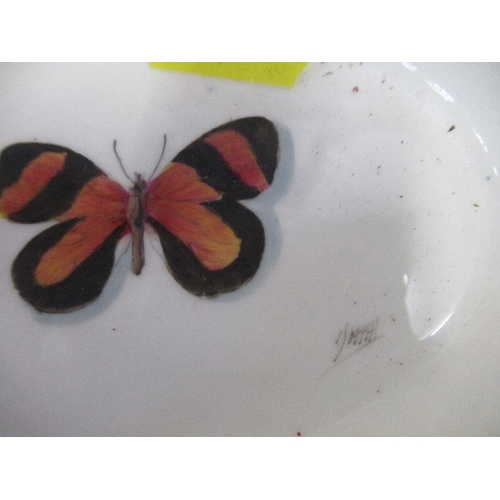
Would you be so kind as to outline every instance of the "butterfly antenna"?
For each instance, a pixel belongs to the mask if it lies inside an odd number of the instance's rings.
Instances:
[[[125,169],[121,159],[117,151],[117,143],[116,138],[113,143],[113,149],[116,157],[123,172],[127,178],[129,180],[133,183],[134,182],[132,178],[128,175]]]
[[[161,163],[166,149],[167,136],[164,133],[163,140],[163,144],[161,154],[159,159],[148,180],[148,181],[151,180],[151,179],[157,170]]]

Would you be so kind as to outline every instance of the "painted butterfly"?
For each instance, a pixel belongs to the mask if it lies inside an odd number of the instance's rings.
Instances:
[[[249,117],[230,122],[208,132],[182,150],[158,176],[147,182],[139,173],[128,192],[85,157],[67,148],[51,144],[25,143],[13,144],[2,151],[0,158],[0,213],[12,222],[33,223],[53,219],[60,221],[34,237],[19,253],[12,266],[12,281],[22,297],[40,312],[68,312],[84,306],[99,297],[112,271],[116,245],[122,237],[130,235],[132,244],[132,273],[139,274],[144,264],[143,237],[146,226],[157,232],[170,273],[184,288],[195,295],[212,296],[235,290],[254,276],[260,264],[264,248],[264,228],[256,215],[237,201],[255,197],[272,183],[278,159],[278,135],[273,123],[262,117]]]

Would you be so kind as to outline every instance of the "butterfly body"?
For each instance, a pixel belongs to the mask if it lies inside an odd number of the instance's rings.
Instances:
[[[130,191],[130,196],[127,208],[127,217],[131,235],[132,261],[131,268],[134,275],[139,275],[144,265],[144,235],[146,219],[145,198],[144,192],[146,185],[145,181],[141,175],[136,173],[136,179]]]
[[[13,281],[21,296],[40,312],[67,312],[82,307],[99,296],[112,271],[116,245],[121,238],[130,235],[132,251],[132,272],[139,275],[144,265],[144,234],[146,226],[156,232],[160,240],[168,269],[181,286],[195,295],[213,296],[237,289],[257,272],[264,249],[264,228],[257,216],[238,201],[256,196],[271,184],[278,161],[278,135],[273,124],[263,117],[251,117],[233,121],[212,130],[190,144],[177,155],[158,176],[147,181],[138,173],[130,191],[125,190],[88,159],[67,148],[51,144],[19,143],[5,148],[0,157],[0,213],[13,222],[29,223],[53,220],[58,222],[35,237],[22,249],[12,265]]]

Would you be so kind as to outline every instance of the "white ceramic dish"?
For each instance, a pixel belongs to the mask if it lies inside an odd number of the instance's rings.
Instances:
[[[10,280],[10,265],[21,248],[41,227],[0,221],[2,240],[0,251],[0,435],[487,435],[500,433],[499,290],[499,201],[500,137],[499,64],[309,64],[293,90],[154,70],[143,64],[0,65],[0,148],[19,141],[53,142],[85,155],[126,186],[111,146],[115,138],[127,169],[148,174],[156,163],[164,133],[168,133],[168,157],[211,128],[236,118],[262,114],[277,124],[282,155],[274,182],[269,190],[247,204],[264,223],[268,244],[257,276],[238,291],[213,299],[200,299],[185,292],[169,275],[153,244],[146,241],[146,266],[139,278],[129,273],[129,253],[121,257],[99,301],[67,315],[38,314],[20,299]]]

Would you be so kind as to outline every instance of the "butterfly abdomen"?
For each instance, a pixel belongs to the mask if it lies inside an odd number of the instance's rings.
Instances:
[[[132,258],[131,269],[134,275],[139,275],[144,265],[144,236],[145,214],[145,207],[144,194],[145,182],[140,174],[136,174],[136,180],[131,190],[131,194],[127,209],[127,217],[131,233]]]

